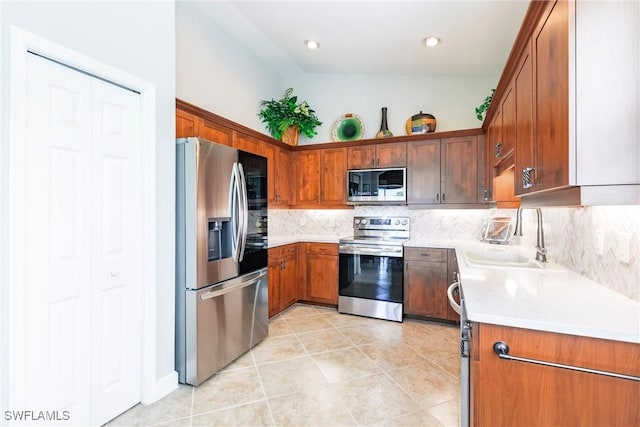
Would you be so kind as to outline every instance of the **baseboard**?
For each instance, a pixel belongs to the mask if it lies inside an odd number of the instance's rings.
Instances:
[[[156,381],[149,393],[145,393],[145,395],[141,403],[144,405],[149,405],[159,400],[178,388],[178,375],[177,371],[172,371],[171,373]]]

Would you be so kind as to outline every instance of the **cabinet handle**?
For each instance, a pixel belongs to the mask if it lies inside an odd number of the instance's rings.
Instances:
[[[484,190],[483,191],[483,198],[485,201],[489,201],[489,191],[490,190],[486,189]]]
[[[501,146],[504,144],[500,143],[497,143],[496,142],[494,151],[495,157],[501,157]]]
[[[502,341],[494,342],[493,348],[495,353],[502,359],[511,360],[535,364],[552,367],[565,369],[588,373],[595,374],[640,382],[640,377],[593,369],[545,361],[509,355],[509,348],[508,344]]]
[[[445,193],[442,193],[442,201],[444,204],[445,200]]]
[[[436,202],[439,202],[440,201],[440,197],[439,193],[436,193]]]
[[[522,187],[523,189],[527,189],[533,187],[533,173],[535,169],[531,167],[524,167],[522,171]]]
[[[430,253],[421,253],[422,256],[427,256],[427,257],[431,255]]]
[[[294,252],[297,250],[295,249],[288,249],[288,252]]]

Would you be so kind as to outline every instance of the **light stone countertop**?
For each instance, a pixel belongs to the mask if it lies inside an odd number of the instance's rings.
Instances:
[[[473,267],[465,261],[465,250],[497,246],[476,242],[458,242],[455,246],[467,316],[471,321],[529,329],[629,342],[640,344],[640,303],[554,263],[546,263],[544,269],[533,269],[513,267]],[[536,250],[509,245],[500,247],[520,253],[534,259]]]
[[[404,246],[455,249],[459,268],[461,284],[467,315],[470,321],[536,330],[636,343],[640,344],[640,303],[552,262],[546,263],[544,269],[534,269],[514,267],[472,266],[466,263],[464,253],[468,249],[498,248],[523,254],[531,259],[535,259],[535,249],[511,245],[492,245],[475,241],[459,240],[411,239]],[[340,237],[334,236],[306,235],[300,236],[269,238],[269,247],[299,242],[338,243]]]
[[[338,244],[341,237],[336,236],[316,235],[294,235],[290,236],[286,236],[268,237],[268,247],[270,248],[295,243],[302,242],[325,243],[333,243]]]

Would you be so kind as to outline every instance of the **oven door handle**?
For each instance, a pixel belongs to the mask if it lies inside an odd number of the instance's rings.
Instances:
[[[459,291],[460,282],[456,281],[449,286],[447,290],[447,295],[449,303],[452,308],[456,313],[460,315],[461,313],[461,309],[460,305],[456,302],[454,298],[453,293],[457,290]]]
[[[346,254],[362,254],[384,256],[391,256],[402,257],[402,248],[398,247],[382,246],[368,247],[346,245],[339,248],[339,253]]]

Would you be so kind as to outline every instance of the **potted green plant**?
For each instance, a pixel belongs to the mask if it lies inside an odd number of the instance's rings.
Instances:
[[[491,94],[486,97],[481,105],[475,108],[475,110],[476,116],[478,120],[482,121],[484,117],[483,114],[485,114],[489,109],[496,89],[492,89]]]
[[[261,101],[262,110],[259,112],[258,116],[265,125],[267,129],[273,137],[291,145],[297,145],[298,135],[301,133],[310,138],[317,134],[315,128],[322,124],[316,115],[314,110],[310,108],[306,100],[298,104],[297,96],[293,95],[293,88],[289,88],[285,92],[283,97],[279,100],[265,100]]]

